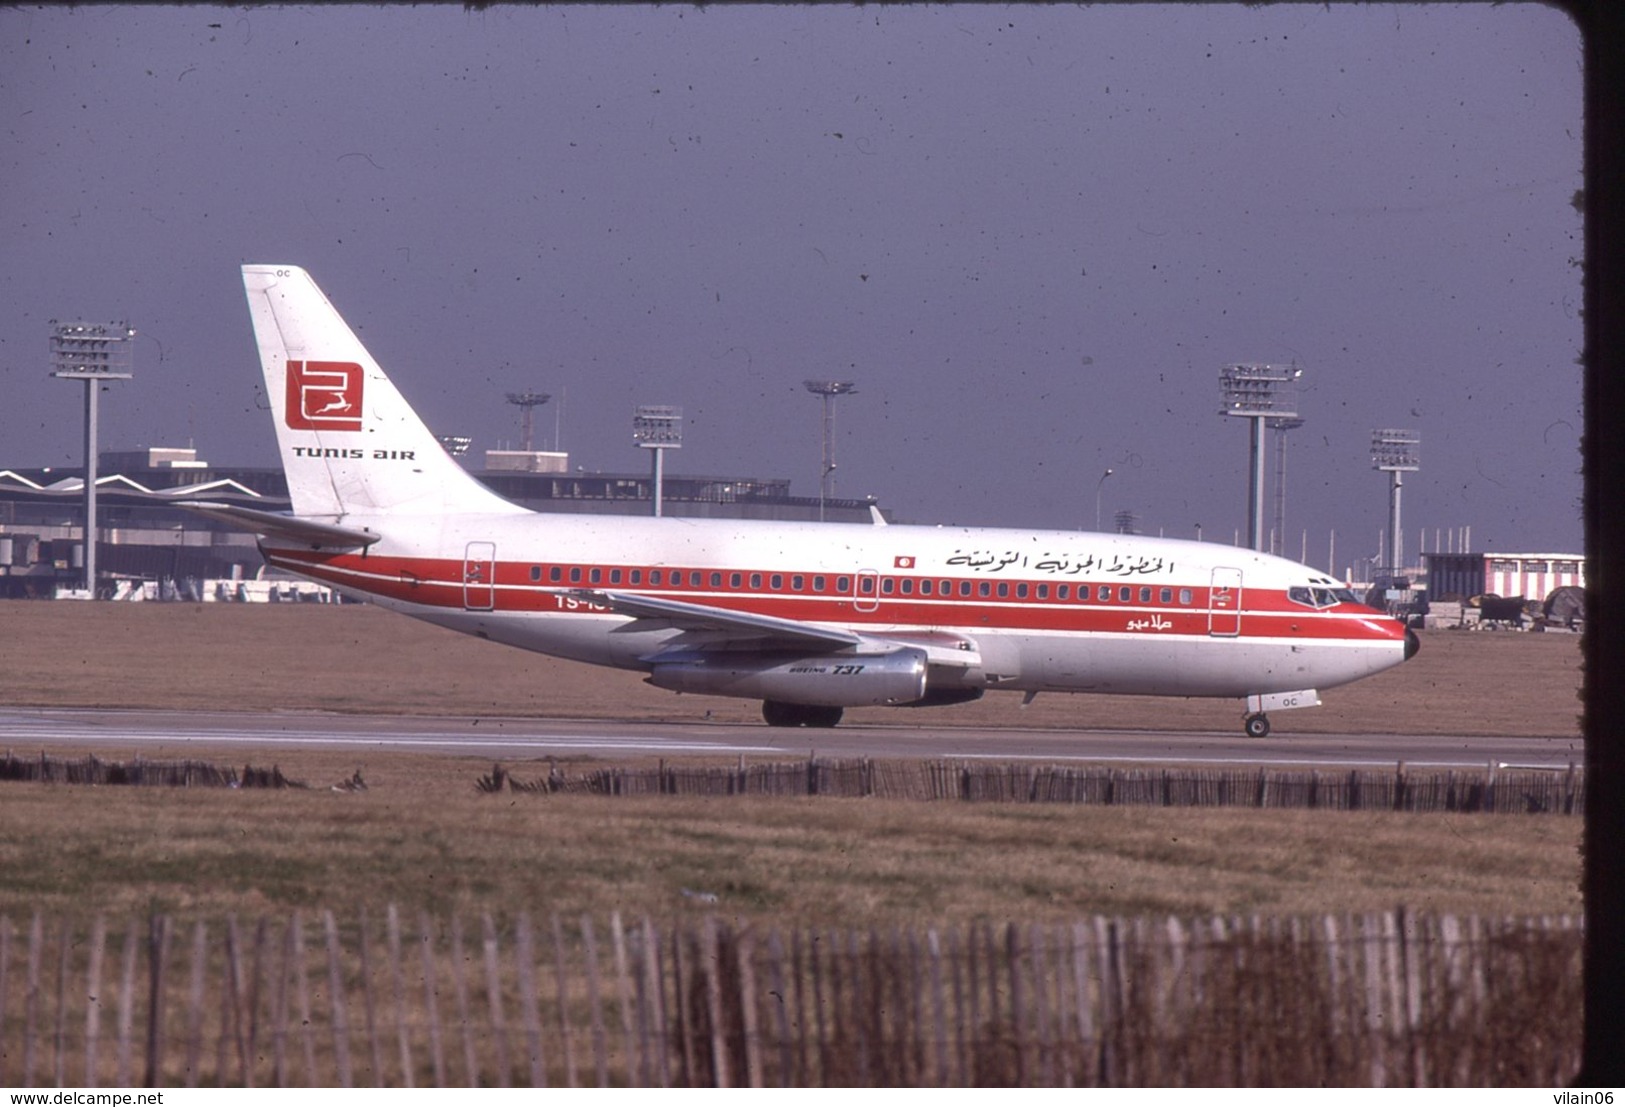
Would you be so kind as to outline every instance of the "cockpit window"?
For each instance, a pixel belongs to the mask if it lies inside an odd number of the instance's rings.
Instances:
[[[1319,609],[1331,607],[1344,602],[1355,602],[1354,596],[1346,589],[1338,589],[1323,587],[1307,587],[1300,586],[1288,588],[1288,597],[1291,601]]]

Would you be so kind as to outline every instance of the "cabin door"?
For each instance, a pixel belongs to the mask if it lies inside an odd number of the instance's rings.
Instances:
[[[471,541],[466,544],[463,571],[463,596],[465,609],[473,611],[491,611],[494,607],[495,583],[495,572],[494,543],[487,541]]]
[[[857,612],[866,613],[875,611],[878,606],[879,574],[876,570],[865,569],[858,572],[854,579],[854,608]]]
[[[1242,573],[1240,569],[1228,567],[1217,567],[1212,570],[1209,594],[1209,635],[1234,637],[1240,634],[1242,590]]]

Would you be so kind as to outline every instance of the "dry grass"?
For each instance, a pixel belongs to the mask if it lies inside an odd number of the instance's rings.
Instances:
[[[380,911],[390,902],[414,909],[653,914],[711,909],[743,921],[797,920],[817,924],[901,923],[923,919],[1064,919],[1090,913],[1288,913],[1409,908],[1490,914],[1577,911],[1579,820],[1550,817],[1010,806],[868,800],[621,798],[476,793],[472,782],[486,766],[468,759],[398,756],[366,772],[372,789],[360,794],[75,787],[1,784],[0,914],[39,908],[71,916],[153,909],[199,917],[323,906]],[[324,787],[353,768],[333,755],[304,755],[304,775]],[[715,909],[683,895],[684,889],[718,896]]]
[[[5,642],[0,703],[9,705],[285,709],[694,721],[760,722],[758,703],[673,694],[644,685],[639,674],[594,668],[495,645],[363,605],[82,604],[0,601],[0,642]],[[1276,733],[1431,733],[1571,737],[1579,735],[1580,649],[1577,635],[1425,632],[1421,655],[1396,670],[1325,694],[1323,708],[1273,714]],[[1236,729],[1240,701],[1168,700],[1138,697],[1044,695],[1024,710],[1017,695],[996,693],[973,705],[923,710],[861,709],[848,712],[853,722],[919,727],[1006,726],[1057,728]]]

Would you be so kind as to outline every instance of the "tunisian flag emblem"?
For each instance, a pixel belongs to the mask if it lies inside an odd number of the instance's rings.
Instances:
[[[915,567],[915,560],[914,556],[902,555],[894,557],[894,568],[905,569],[910,569]]]

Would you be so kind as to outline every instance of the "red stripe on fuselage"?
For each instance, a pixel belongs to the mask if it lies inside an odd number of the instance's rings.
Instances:
[[[407,603],[463,611],[470,592],[492,597],[497,613],[562,615],[603,613],[563,594],[580,589],[628,592],[787,619],[855,627],[955,627],[1009,631],[1160,634],[1209,637],[1216,621],[1230,625],[1236,618],[1228,612],[1210,613],[1210,588],[1195,584],[1126,584],[1116,580],[1066,582],[886,574],[874,580],[875,594],[853,595],[857,572],[630,567],[619,565],[496,563],[494,581],[465,581],[463,560],[267,549],[267,559],[276,564],[327,583]],[[1293,637],[1322,640],[1398,641],[1404,637],[1402,624],[1358,603],[1316,609],[1290,600],[1283,590],[1247,586],[1244,580],[1238,637]],[[931,581],[932,595],[920,595],[922,581]],[[648,584],[651,571],[660,572],[662,584]],[[962,581],[971,584],[972,596],[960,595]],[[810,588],[818,577],[825,582],[824,592]],[[941,595],[942,583],[952,584],[952,596]],[[775,577],[782,582],[779,591],[766,587]],[[682,585],[670,585],[673,573],[681,573]],[[905,580],[910,582],[913,595],[900,593]],[[805,585],[798,591],[789,586],[796,577]],[[841,579],[848,590],[834,591]]]

